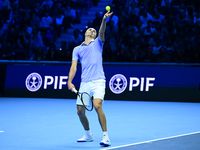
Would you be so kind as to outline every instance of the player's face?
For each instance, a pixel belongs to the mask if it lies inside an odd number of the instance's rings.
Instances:
[[[90,36],[88,37],[95,38],[96,36],[96,30],[94,28],[90,28],[86,31],[85,36]]]

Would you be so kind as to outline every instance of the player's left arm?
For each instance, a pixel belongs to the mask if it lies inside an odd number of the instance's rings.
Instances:
[[[105,38],[106,22],[106,19],[112,15],[114,13],[109,11],[106,13],[105,13],[103,18],[101,24],[99,31],[99,35],[98,36],[101,41],[104,42]]]

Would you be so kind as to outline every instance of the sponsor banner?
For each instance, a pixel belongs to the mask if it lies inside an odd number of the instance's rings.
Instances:
[[[20,65],[8,65],[7,68],[6,79],[5,90],[11,89],[15,89],[19,90],[24,89],[29,91],[30,92],[37,92],[40,90],[45,89],[43,90],[53,89],[58,90],[67,89],[67,83],[70,66],[45,66],[37,65],[39,66],[31,65],[24,65],[26,66]],[[79,86],[80,82],[80,67],[79,65],[77,70],[78,70],[73,82],[75,86]]]
[[[141,100],[172,101],[176,100],[181,101],[187,101],[188,95],[192,94],[192,98],[200,102],[200,92],[199,88],[200,78],[200,67],[158,66],[139,66],[123,65],[104,65],[104,70],[106,78],[106,94],[105,99],[117,100]],[[7,69],[5,87],[5,96],[32,97],[42,97],[75,98],[75,94],[68,90],[67,86],[68,74],[70,69],[70,65],[63,66],[55,65],[8,65]],[[81,67],[82,66],[78,65],[77,72],[74,78],[73,83],[78,90],[80,84],[81,74]]]

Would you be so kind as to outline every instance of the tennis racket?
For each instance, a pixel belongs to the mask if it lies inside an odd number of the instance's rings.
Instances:
[[[82,103],[86,110],[91,111],[93,110],[93,100],[91,96],[86,92],[81,93],[74,88],[73,91],[74,92],[78,95]]]

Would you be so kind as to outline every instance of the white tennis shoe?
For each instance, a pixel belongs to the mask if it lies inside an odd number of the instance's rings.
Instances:
[[[79,142],[90,142],[94,141],[93,134],[88,135],[86,134],[81,138],[76,141]]]
[[[103,135],[103,139],[100,143],[100,145],[105,146],[110,146],[111,144],[111,143],[108,137],[104,136]]]

